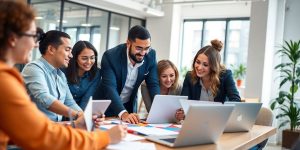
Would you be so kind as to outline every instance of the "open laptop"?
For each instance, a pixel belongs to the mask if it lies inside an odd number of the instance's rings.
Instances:
[[[234,104],[235,106],[235,107],[231,116],[230,117],[225,129],[224,132],[240,132],[247,131],[251,130],[254,124],[260,109],[261,109],[262,103],[254,103],[236,102],[225,102],[225,104]]]
[[[177,109],[181,108],[181,105],[179,101],[181,99],[185,99],[189,98],[187,96],[169,95],[156,95],[154,98],[151,108],[146,121],[148,123],[154,124],[165,123],[172,123],[176,122],[175,114]]]
[[[215,104],[222,105],[222,103],[220,102],[204,101],[196,100],[190,100],[180,99],[180,103],[182,107],[183,111],[184,109],[184,114],[186,115],[188,111],[190,105],[197,104],[205,105],[206,104],[210,105],[213,104],[213,105]]]
[[[226,124],[234,108],[234,105],[206,105],[194,104],[190,106],[186,118],[178,135],[162,136],[147,136],[146,139],[171,147],[179,147],[196,145],[203,144],[215,143],[219,138],[223,132]]]

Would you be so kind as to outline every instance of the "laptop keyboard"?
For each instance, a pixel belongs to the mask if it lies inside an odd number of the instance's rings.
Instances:
[[[176,139],[177,138],[169,138],[165,139],[159,139],[165,141],[172,143],[174,143]]]

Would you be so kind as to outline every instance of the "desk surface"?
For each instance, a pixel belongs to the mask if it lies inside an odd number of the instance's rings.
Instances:
[[[247,132],[229,133],[224,133],[220,138],[216,144],[210,144],[194,146],[184,147],[180,148],[176,148],[176,150],[221,150],[242,149],[248,149],[263,141],[276,133],[276,128],[272,127],[264,126],[254,125],[251,131]],[[173,149],[156,143],[155,143],[156,149],[161,150],[170,150]]]

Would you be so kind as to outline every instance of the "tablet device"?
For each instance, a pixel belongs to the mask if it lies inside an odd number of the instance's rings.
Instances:
[[[111,100],[92,100],[92,98],[91,97],[84,111],[84,118],[86,125],[87,132],[88,131],[92,131],[93,129],[93,121],[92,117],[93,115],[97,115],[104,114],[104,113],[111,102]]]
[[[109,105],[110,105],[111,101],[112,100],[92,100],[92,114],[101,115],[99,114],[104,114]]]
[[[189,98],[187,96],[169,95],[155,95],[150,111],[148,116],[146,122],[153,124],[168,123],[172,123],[176,122],[175,114],[177,109],[181,108],[180,99],[185,99]]]

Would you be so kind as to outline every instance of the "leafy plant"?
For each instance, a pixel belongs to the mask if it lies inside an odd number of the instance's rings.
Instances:
[[[246,67],[242,64],[241,64],[236,67],[232,65],[233,71],[233,75],[234,79],[238,80],[239,79],[243,79],[246,73]]]
[[[285,45],[284,45],[278,50],[277,54],[279,54],[284,57],[288,57],[288,61],[280,64],[275,67],[276,70],[279,70],[281,79],[281,81],[279,87],[280,88],[285,84],[289,84],[290,86],[289,90],[285,90],[285,89],[279,91],[279,95],[271,104],[271,108],[272,110],[276,109],[280,109],[281,111],[276,117],[276,119],[282,118],[285,120],[284,121],[280,123],[279,128],[280,128],[290,123],[290,130],[293,131],[300,125],[300,110],[296,103],[295,104],[294,97],[295,94],[298,90],[298,86],[300,82],[300,69],[299,65],[300,61],[300,41],[285,41]]]

